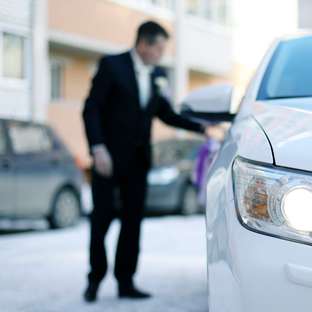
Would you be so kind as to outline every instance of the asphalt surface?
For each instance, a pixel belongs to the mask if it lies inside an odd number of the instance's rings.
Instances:
[[[86,284],[86,274],[88,270],[88,255],[87,251],[89,235],[89,226],[85,220],[73,228],[54,231],[46,230],[44,224],[26,225],[14,225],[15,229],[11,230],[12,224],[0,223],[0,281],[1,285],[0,298],[0,312],[83,312],[111,311],[118,312],[180,312],[184,311],[195,312],[207,312],[206,277],[204,225],[204,216],[188,217],[172,217],[147,218],[143,225],[142,254],[136,281],[138,286],[153,293],[153,298],[145,301],[117,300],[116,295],[116,284],[112,275],[112,267],[107,277],[101,286],[98,302],[92,305],[84,303],[81,296]],[[120,224],[115,220],[110,230],[107,242],[110,263],[113,263],[116,240]]]

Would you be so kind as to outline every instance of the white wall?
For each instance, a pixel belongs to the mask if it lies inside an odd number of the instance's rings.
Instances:
[[[233,0],[234,38],[234,54],[235,62],[254,69],[258,64],[268,47],[273,41],[276,38],[284,35],[293,33],[297,30],[298,20],[298,0]]]
[[[27,39],[26,44],[25,62],[26,66],[26,79],[18,80],[7,79],[2,77],[2,72],[0,66],[0,99],[1,97],[0,114],[1,117],[12,117],[26,119],[30,118],[31,73],[31,18],[31,0],[0,0],[0,34],[3,32],[8,32],[24,36]],[[2,52],[0,48],[0,60]],[[0,40],[0,46],[1,48],[1,38]]]
[[[32,0],[33,5],[32,24],[33,41],[32,44],[32,57],[34,61],[32,68],[32,78],[31,106],[31,119],[44,122],[47,117],[47,110],[50,98],[49,99],[50,83],[48,40],[47,22],[48,16],[47,0]]]
[[[0,0],[0,19],[1,23],[5,23],[29,27],[31,23],[31,0]]]
[[[312,1],[310,0],[298,0],[299,4],[299,10],[298,15],[299,13],[299,27],[301,28],[308,29],[312,29]]]
[[[189,67],[193,69],[208,73],[212,75],[227,75],[232,68],[233,60],[232,37],[230,30],[224,27],[218,26],[205,20],[194,17],[188,17],[186,21],[185,33],[184,34],[185,38],[184,45],[186,62]]]
[[[189,71],[193,70],[212,75],[221,76],[227,76],[231,71],[233,63],[232,37],[231,32],[228,28],[217,25],[201,17],[197,17],[186,13],[186,4],[185,0],[180,0],[175,3],[175,11],[176,15],[175,30],[176,49],[175,58],[175,99],[177,103],[186,95],[188,88],[188,79]]]

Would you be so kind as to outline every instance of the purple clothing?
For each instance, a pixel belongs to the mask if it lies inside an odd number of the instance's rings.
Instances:
[[[196,165],[195,168],[195,185],[199,188],[200,188],[203,176],[204,176],[205,166],[206,161],[210,153],[210,140],[207,140],[200,148],[198,152]]]
[[[194,183],[198,189],[199,199],[200,203],[204,205],[206,200],[205,190],[206,180],[208,175],[209,169],[214,159],[216,154],[220,147],[220,142],[213,139],[208,139],[200,148],[198,152],[197,159],[194,170]]]

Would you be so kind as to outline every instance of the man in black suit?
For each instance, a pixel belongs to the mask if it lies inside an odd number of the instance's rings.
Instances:
[[[138,298],[146,298],[150,295],[137,289],[134,284],[133,277],[136,270],[139,252],[140,225],[142,220],[147,183],[147,173],[151,165],[151,159],[150,136],[152,119],[156,116],[169,125],[205,134],[206,129],[202,125],[181,117],[174,112],[168,100],[164,95],[164,88],[166,84],[166,76],[164,71],[157,65],[163,55],[169,36],[165,29],[155,22],[146,22],[139,27],[135,47],[126,53],[101,58],[98,70],[93,79],[92,86],[83,111],[83,119],[91,154],[93,158],[92,175],[92,192],[94,207],[91,217],[91,227],[90,260],[91,270],[88,276],[88,286],[84,295],[86,301],[90,302],[95,301],[98,288],[107,271],[107,261],[106,252],[103,241],[114,216],[114,189],[118,187],[121,200],[121,227],[116,255],[114,272],[118,283],[119,297]]]

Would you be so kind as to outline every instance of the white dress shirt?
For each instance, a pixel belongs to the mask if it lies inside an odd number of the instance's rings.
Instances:
[[[141,58],[135,49],[131,49],[131,56],[133,61],[138,87],[139,94],[140,104],[143,109],[146,108],[147,105],[150,99],[152,90],[151,81],[151,74],[154,69],[154,66],[144,64],[143,60]]]

